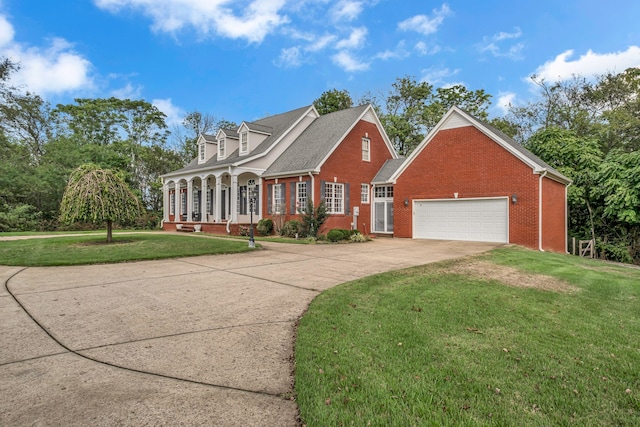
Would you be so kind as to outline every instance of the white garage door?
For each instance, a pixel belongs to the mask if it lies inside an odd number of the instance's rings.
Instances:
[[[414,201],[413,237],[427,239],[458,240],[508,243],[508,198],[492,199],[459,199],[428,201]]]

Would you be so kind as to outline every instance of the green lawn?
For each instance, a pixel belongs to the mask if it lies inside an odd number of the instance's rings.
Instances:
[[[506,247],[474,258],[377,275],[336,287],[318,296],[300,322],[296,347],[296,396],[304,424],[311,426],[368,425],[381,426],[482,425],[545,426],[566,425],[587,426],[640,425],[640,270],[573,257]]]
[[[246,241],[222,239],[191,234],[183,235],[144,232],[139,234],[122,234],[114,233],[112,244],[106,244],[106,233],[69,237],[35,238],[22,240],[0,241],[0,265],[35,266],[74,265],[101,263],[110,263],[202,255],[245,252],[250,250]]]

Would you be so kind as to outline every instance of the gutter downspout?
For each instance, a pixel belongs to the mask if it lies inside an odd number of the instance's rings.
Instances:
[[[226,229],[227,235],[230,235],[230,227],[231,223],[233,220],[234,216],[231,212],[231,211],[233,207],[233,203],[230,203],[229,210],[229,218],[227,221],[226,225]],[[233,183],[231,169],[231,164],[228,168],[228,170],[231,180]],[[233,201],[233,197],[229,197],[231,201],[232,199]],[[231,191],[231,185],[228,190]],[[223,204],[227,201],[222,201]]]
[[[543,193],[542,188],[543,178],[548,174],[548,170],[544,169],[544,172],[540,175],[539,184],[539,237],[538,235],[539,241],[539,251],[544,252],[542,245],[542,223],[543,219],[542,204],[542,199]]]

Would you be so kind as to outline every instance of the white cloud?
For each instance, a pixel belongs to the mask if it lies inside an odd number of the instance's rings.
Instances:
[[[445,2],[440,9],[436,9],[432,10],[433,18],[426,15],[417,15],[403,21],[398,24],[398,29],[405,31],[415,31],[424,35],[428,35],[436,32],[446,16],[450,15],[451,11],[448,5]]]
[[[361,1],[345,0],[341,0],[335,5],[334,5],[331,11],[331,15],[334,21],[352,21],[359,16],[363,9],[363,5]]]
[[[15,33],[13,27],[4,16],[0,16],[0,48],[6,45],[12,41]]]
[[[631,46],[625,51],[600,54],[589,50],[583,55],[574,61],[569,60],[574,54],[574,50],[568,50],[556,56],[553,61],[549,61],[537,68],[534,74],[538,77],[547,81],[554,82],[569,79],[576,75],[588,77],[609,72],[621,72],[628,68],[640,66],[640,47],[636,46]]]
[[[19,64],[19,70],[11,76],[11,83],[15,85],[20,86],[29,91],[44,96],[74,91],[92,90],[95,84],[90,74],[93,65],[81,55],[73,51],[73,46],[65,40],[60,38],[51,39],[49,46],[44,48],[24,45],[6,37],[13,34],[13,26],[2,16],[2,31],[4,43],[0,47],[0,55],[6,57]]]
[[[186,114],[185,110],[173,104],[171,98],[165,99],[155,99],[150,103],[153,105],[166,115],[167,117],[165,121],[170,128],[174,125],[181,125],[184,118]]]
[[[292,68],[300,66],[304,61],[301,54],[301,49],[298,45],[294,47],[286,48],[282,49],[279,58],[275,62],[275,64],[281,67],[286,68]]]
[[[500,93],[497,100],[496,106],[504,116],[507,114],[511,105],[515,105],[516,94],[512,92],[506,92],[504,93]]]
[[[174,33],[189,27],[199,34],[206,36],[213,34],[232,39],[244,39],[252,43],[261,43],[266,36],[290,21],[286,15],[281,14],[281,10],[285,6],[286,0],[253,0],[247,5],[231,0],[93,0],[98,7],[114,13],[126,8],[139,10],[145,15],[151,18],[153,22],[152,28],[156,31],[170,33]]]
[[[304,50],[311,52],[316,52],[321,50],[328,46],[335,41],[337,37],[333,35],[326,35],[313,40]]]
[[[478,44],[477,48],[480,53],[488,52],[489,53],[496,57],[504,57],[516,60],[523,59],[522,52],[524,48],[524,43],[520,42],[511,45],[507,47],[504,46],[508,40],[514,40],[519,38],[522,36],[522,32],[519,27],[515,27],[513,32],[510,33],[506,32],[499,32],[490,37],[484,37],[482,43]]]
[[[111,96],[121,99],[138,99],[142,98],[142,91],[143,87],[139,85],[134,87],[131,83],[127,83],[125,86],[111,91]]]
[[[365,41],[368,32],[367,28],[363,27],[359,27],[352,30],[352,31],[348,39],[344,39],[337,42],[336,49],[356,49],[362,47]]]
[[[432,68],[434,67],[424,70],[423,71],[423,75],[421,81],[426,82],[435,86],[442,87],[450,87],[459,83],[455,82],[447,81],[450,77],[457,75],[460,71],[460,69],[451,70],[448,68]]]
[[[423,56],[428,55],[432,55],[437,53],[441,50],[440,46],[436,45],[430,47],[423,41],[418,41],[414,47],[414,48],[418,53],[419,55]]]
[[[369,63],[359,61],[352,56],[349,52],[345,51],[341,51],[336,54],[332,57],[333,62],[337,65],[344,69],[345,71],[350,72],[364,71],[368,69],[370,65]]]
[[[387,60],[394,59],[402,59],[406,58],[411,54],[407,50],[405,46],[406,44],[404,40],[401,40],[398,44],[394,50],[386,50],[375,55],[375,59]]]
[[[513,33],[501,32],[494,35],[493,38],[496,41],[500,41],[504,40],[520,38],[522,35],[522,33],[519,27],[515,27]]]

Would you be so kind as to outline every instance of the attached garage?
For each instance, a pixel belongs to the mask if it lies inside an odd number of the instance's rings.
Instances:
[[[452,107],[428,135],[399,166],[395,160],[387,162],[372,184],[376,186],[393,186],[393,236],[420,239],[461,240],[517,244],[536,249],[565,252],[567,243],[567,226],[566,189],[571,180],[530,152],[504,133],[456,107]]]
[[[422,239],[457,240],[508,243],[508,198],[500,198],[460,199],[434,200],[414,200],[413,238]]]

